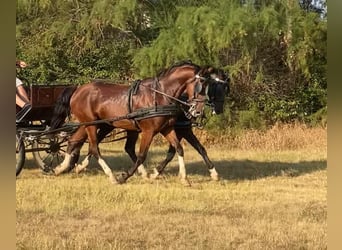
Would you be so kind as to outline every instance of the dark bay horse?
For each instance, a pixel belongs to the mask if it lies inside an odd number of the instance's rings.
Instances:
[[[58,175],[66,170],[72,162],[73,156],[78,154],[83,143],[88,139],[90,151],[83,162],[87,163],[92,154],[96,159],[112,183],[124,183],[144,161],[153,138],[157,133],[161,133],[177,151],[182,182],[188,183],[186,176],[184,162],[184,151],[178,140],[173,127],[179,111],[169,110],[170,104],[175,103],[190,106],[190,112],[194,117],[198,113],[198,109],[202,109],[205,97],[204,91],[212,70],[209,66],[203,69],[197,65],[190,62],[183,62],[174,65],[164,71],[155,78],[143,79],[131,95],[132,89],[126,85],[108,83],[104,81],[94,81],[76,88],[67,90],[56,103],[54,116],[51,123],[51,130],[62,125],[66,117],[71,113],[76,120],[81,123],[79,127],[69,140],[66,154],[63,162],[55,168],[55,174]],[[99,141],[97,133],[107,135],[108,127],[120,128],[130,131],[139,131],[141,135],[140,148],[133,167],[127,171],[115,176],[100,154],[98,146]],[[179,100],[180,95],[185,92],[189,97],[186,103]],[[139,116],[139,111],[145,115]]]
[[[224,102],[225,98],[229,93],[229,76],[223,69],[214,69],[208,82],[207,93],[207,100],[213,114],[221,114],[224,110]],[[182,113],[178,115],[174,128],[178,139],[180,141],[184,138],[191,144],[203,158],[210,173],[212,180],[219,180],[219,176],[214,165],[210,160],[204,147],[192,131],[193,118],[190,119]],[[166,157],[153,171],[149,178],[157,178],[161,174],[168,163],[172,160],[177,150],[170,144]],[[135,151],[135,145],[139,135],[134,131],[127,131],[127,140],[125,146],[125,150],[134,162],[136,158]],[[139,165],[138,171],[144,178],[148,178],[148,175],[143,165]]]
[[[174,126],[177,137],[180,142],[183,138],[190,143],[190,144],[202,157],[207,167],[211,177],[211,179],[216,181],[219,180],[219,176],[216,170],[214,165],[209,158],[206,150],[195,135],[192,130],[193,126],[193,121],[181,113],[177,118],[176,122]],[[215,73],[211,74],[211,79],[209,81],[207,92],[207,99],[210,106],[213,114],[219,114],[223,113],[224,109],[224,104],[225,98],[229,93],[229,83],[230,79],[227,73],[221,69],[217,69]],[[157,178],[163,171],[168,163],[174,158],[176,151],[174,147],[170,143],[166,158],[154,169],[154,173],[150,175],[150,178]],[[130,145],[125,145],[126,151],[132,151],[136,146],[132,144],[134,140],[137,140],[138,136],[132,135],[136,137],[126,142],[130,141]],[[142,164],[138,169],[139,173],[141,173],[143,177],[148,175]]]
[[[229,93],[229,77],[227,73],[221,69],[216,69],[214,68],[208,80],[208,83],[206,91],[206,98],[213,114],[219,114],[223,113],[224,103],[225,98]],[[192,131],[193,119],[188,117],[181,111],[177,117],[174,127],[177,138],[180,142],[184,138],[194,147],[203,158],[210,173],[211,178],[214,180],[218,180],[219,176],[213,164],[208,157],[206,150]],[[139,133],[138,131],[127,131],[127,139],[125,145],[125,150],[132,160],[135,163],[137,158],[135,151],[135,146],[138,139]],[[166,159],[159,164],[154,170],[154,173],[149,176],[152,178],[156,178],[161,174],[168,163],[172,160],[177,150],[170,144]],[[100,134],[98,132],[98,141],[103,140],[107,133],[111,132],[115,128],[112,126],[106,126],[106,128],[102,129]],[[86,167],[89,163],[86,158],[81,164],[76,166],[75,170],[77,174]],[[142,175],[142,177],[147,179],[148,175],[142,163],[138,168],[138,172]],[[186,95],[182,95],[179,99],[184,100],[187,99]]]

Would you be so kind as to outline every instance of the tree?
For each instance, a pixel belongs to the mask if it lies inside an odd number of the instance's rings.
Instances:
[[[327,30],[325,1],[287,0],[209,0],[115,0],[76,0],[70,1],[52,0],[17,0],[17,56],[29,62],[32,70],[23,72],[30,82],[60,82],[83,83],[92,78],[109,78],[122,80],[155,75],[159,70],[179,60],[190,59],[201,65],[209,64],[229,70],[231,77],[230,111],[237,114],[242,110],[260,110],[259,114],[272,123],[277,120],[290,121],[297,118],[303,120],[326,106],[327,70],[326,50]]]

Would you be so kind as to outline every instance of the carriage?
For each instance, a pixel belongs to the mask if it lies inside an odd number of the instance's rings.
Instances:
[[[35,162],[43,171],[47,171],[57,165],[63,160],[68,136],[72,133],[72,127],[65,127],[62,129],[52,131],[48,131],[49,126],[51,121],[55,102],[60,94],[68,85],[29,85],[26,89],[30,97],[32,108],[20,123],[16,124],[16,176],[19,175],[25,162],[25,154],[29,152],[33,154]],[[18,113],[18,105],[16,110]]]
[[[32,108],[20,123],[16,124],[16,177],[20,174],[25,163],[26,153],[32,153],[35,163],[43,172],[47,174],[63,161],[68,139],[81,124],[73,122],[68,122],[61,128],[50,130],[50,125],[53,114],[55,104],[59,96],[67,88],[75,85],[64,85],[60,84],[54,85],[33,85],[25,88],[30,98]],[[117,135],[126,133],[124,130],[116,130],[106,136],[106,142],[111,142],[125,139],[126,135],[117,136]],[[16,112],[17,112],[21,109],[17,105]]]

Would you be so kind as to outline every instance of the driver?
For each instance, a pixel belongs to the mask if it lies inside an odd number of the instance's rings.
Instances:
[[[20,79],[16,77],[16,105],[18,105],[21,109],[16,115],[16,123],[18,123],[22,121],[22,120],[31,109],[31,105],[26,91],[23,85],[23,83]],[[16,62],[16,68],[19,69],[25,68],[27,65],[24,61],[18,60]]]

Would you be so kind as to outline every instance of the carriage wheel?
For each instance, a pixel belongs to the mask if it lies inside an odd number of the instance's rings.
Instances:
[[[32,146],[33,152],[33,156],[36,163],[44,172],[49,172],[61,163],[64,159],[65,154],[67,145],[67,137],[49,136],[41,136],[34,142]]]
[[[18,133],[16,133],[16,175],[17,177],[20,173],[24,165],[25,161],[25,148],[24,143],[22,139]]]

